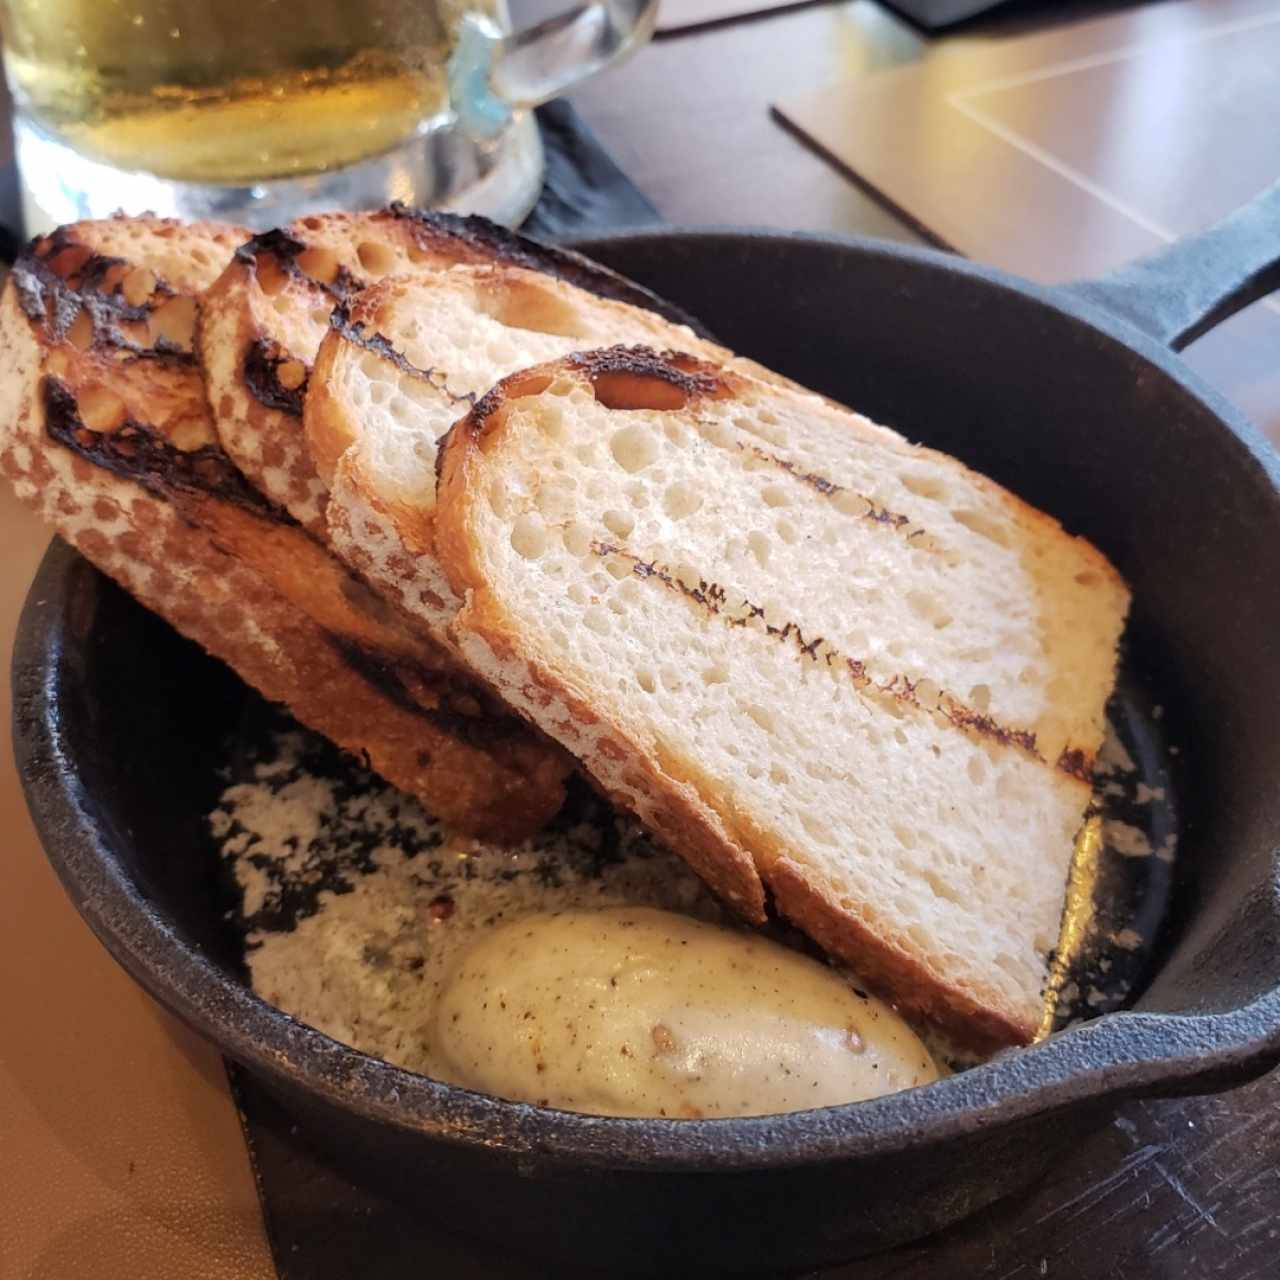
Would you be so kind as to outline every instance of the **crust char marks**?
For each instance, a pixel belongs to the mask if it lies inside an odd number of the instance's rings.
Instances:
[[[495,714],[491,707],[481,702],[475,685],[444,669],[427,667],[397,654],[384,651],[332,631],[328,637],[343,662],[400,709],[422,718],[441,730],[471,746],[490,751],[516,736],[529,732],[523,721],[512,715]]]
[[[257,493],[217,445],[206,445],[187,453],[171,444],[155,428],[129,418],[111,432],[96,432],[84,426],[74,394],[57,377],[46,375],[43,386],[47,433],[51,438],[94,465],[140,484],[155,495],[171,500],[182,495],[212,496],[279,523],[293,524],[289,516]]]
[[[826,498],[850,491],[845,487],[817,473],[803,471],[789,460],[755,445],[739,444],[739,448],[749,452],[760,460],[776,466],[795,479],[812,488]],[[875,523],[896,529],[911,524],[910,516],[879,506],[863,494],[857,494],[858,498],[868,505],[863,517]],[[919,529],[913,536],[924,531]]]
[[[730,394],[730,376],[716,366],[680,352],[659,352],[644,346],[618,346],[575,353],[557,361],[523,370],[504,378],[475,403],[470,413],[449,431],[460,430],[479,440],[489,428],[490,421],[511,401],[540,394],[559,371],[566,369],[586,377],[600,402],[610,408],[677,408],[701,398],[719,398]],[[442,440],[436,468],[445,451],[446,441]]]
[[[470,244],[479,258],[532,269],[563,280],[598,296],[626,303],[654,312],[675,323],[687,326],[701,337],[710,339],[710,335],[692,316],[649,290],[574,251],[553,247],[511,231],[475,214],[466,216],[416,209],[395,201],[387,210],[392,216],[411,222],[420,240],[440,242],[447,237]]]
[[[363,320],[352,319],[350,309],[346,303],[339,303],[331,312],[329,324],[346,342],[372,353],[389,362],[402,372],[414,378],[429,384],[456,404],[475,405],[476,399],[473,393],[456,394],[447,385],[444,373],[434,368],[424,369],[412,363],[381,333],[370,329]]]
[[[1088,753],[1081,749],[1066,747],[1062,751],[1056,764],[1058,769],[1087,783],[1093,783],[1093,762]]]
[[[293,279],[304,280],[307,284],[323,290],[338,301],[345,300],[364,287],[364,283],[343,266],[338,266],[331,280],[322,280],[304,271],[297,259],[310,248],[307,244],[280,227],[258,234],[235,250],[234,257],[256,274],[263,260],[269,261],[278,269]]]
[[[253,340],[246,353],[244,363],[244,381],[252,395],[263,405],[300,419],[302,415],[304,400],[309,373],[305,363],[270,338],[260,336]]]
[[[655,378],[680,390],[690,399],[724,396],[728,391],[726,376],[717,366],[686,353],[671,350],[659,352],[647,346],[618,344],[611,347],[574,353],[565,358],[564,363],[569,367],[584,372],[598,389],[599,380],[611,374],[625,374],[646,378]]]
[[[282,266],[295,263],[296,258],[305,250],[306,245],[281,228],[274,228],[251,238],[235,250],[234,257],[247,266],[255,267],[259,255],[268,255],[276,259]]]
[[[78,348],[120,352],[187,366],[195,364],[192,352],[164,334],[151,334],[151,322],[155,312],[178,296],[168,284],[152,275],[138,302],[130,302],[125,293],[125,283],[137,268],[123,259],[100,254],[72,238],[68,228],[60,228],[49,236],[35,241],[15,262],[12,272],[17,298],[25,315],[56,341],[72,340]],[[73,326],[84,316],[86,331],[78,335]]]
[[[921,700],[920,691],[924,678],[913,680],[898,672],[886,681],[876,681],[868,672],[866,661],[844,655],[821,636],[808,639],[795,621],[769,622],[766,609],[743,595],[735,607],[723,585],[700,578],[696,585],[689,583],[657,560],[647,560],[615,544],[594,540],[589,549],[600,559],[617,556],[631,562],[634,577],[655,581],[731,627],[753,627],[771,638],[794,647],[798,656],[836,671],[842,664],[855,688],[868,697],[887,697],[928,714],[941,715],[956,728],[1018,750],[1043,763],[1034,731],[1010,728],[960,701],[945,691],[940,691],[932,706]],[[1086,782],[1091,779],[1086,753],[1077,749],[1064,750],[1055,767]]]

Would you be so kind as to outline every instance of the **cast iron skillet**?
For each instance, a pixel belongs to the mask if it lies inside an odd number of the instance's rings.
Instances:
[[[31,808],[56,871],[89,924],[137,981],[276,1091],[334,1160],[460,1228],[608,1273],[651,1267],[683,1273],[701,1261],[731,1269],[814,1266],[926,1233],[1024,1184],[1126,1097],[1219,1090],[1255,1077],[1280,1059],[1280,906],[1277,887],[1280,747],[1280,469],[1260,436],[1170,352],[1280,282],[1280,192],[1274,190],[1216,229],[1098,283],[1049,290],[937,253],[845,238],[723,231],[640,232],[589,242],[583,249],[686,307],[732,345],[914,437],[958,454],[1102,546],[1135,588],[1130,661],[1160,694],[1183,762],[1180,872],[1155,974],[1133,1006],[919,1091],[825,1111],[729,1121],[603,1120],[513,1104],[434,1083],[356,1054],[255,999],[217,936],[210,860],[189,856],[219,785],[213,774],[219,740],[244,697],[233,680],[57,544],[46,559],[23,616],[14,667],[16,748]]]

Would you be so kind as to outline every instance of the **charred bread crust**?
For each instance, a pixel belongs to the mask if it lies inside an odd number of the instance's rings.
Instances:
[[[216,444],[203,445],[189,452],[177,448],[152,426],[128,417],[113,432],[90,431],[80,417],[76,397],[58,377],[49,373],[42,380],[46,429],[50,438],[100,468],[138,484],[163,500],[178,501],[180,496],[210,498],[237,505],[265,519],[292,525],[292,518],[253,489]]]
[[[255,311],[266,302],[255,297],[257,286],[253,256],[246,257],[243,245],[219,277],[205,290],[200,303],[195,345],[211,416],[223,448],[252,485],[274,502],[287,507],[295,518],[316,535],[323,536],[323,516],[304,449],[300,417],[310,371],[306,362],[295,357],[277,336],[265,330]],[[329,303],[323,290],[299,271],[290,277],[291,287],[319,294]],[[272,474],[280,478],[273,484],[268,482]]]
[[[587,381],[600,402],[610,407],[651,408],[679,408],[702,398],[722,398],[731,394],[737,382],[737,376],[711,363],[677,351],[659,352],[641,345],[617,346],[574,353],[560,360],[523,369],[497,382],[441,439],[436,458],[437,482],[443,485],[447,451],[464,451],[473,445],[483,450],[486,440],[501,427],[505,410],[516,400],[541,394],[558,374],[567,373]]]
[[[137,265],[94,252],[72,227],[32,245],[0,299],[0,330],[6,338],[0,382],[0,466],[24,498],[100,568],[274,701],[279,701],[460,828],[489,839],[519,840],[558,810],[571,764],[563,753],[509,714],[498,711],[442,650],[410,628],[289,518],[250,488],[213,441],[209,423],[193,437],[193,415],[204,412],[198,372],[185,352],[139,350],[148,307],[112,296]],[[151,295],[166,301],[179,293],[150,271]],[[94,409],[92,426],[81,415],[84,404]]]
[[[417,208],[395,201],[385,208],[363,216],[372,230],[382,223],[407,233],[417,249],[451,261],[518,266],[555,277],[600,296],[650,310],[709,339],[709,335],[693,317],[646,288],[575,251],[551,245],[509,229],[478,215],[461,215]],[[276,228],[253,237],[236,251],[237,260],[254,267],[263,256],[271,256],[288,274],[303,274],[298,260],[308,249],[306,218],[286,228]],[[343,265],[332,280],[319,282],[336,301],[346,300],[371,281]]]
[[[496,224],[478,215],[459,215],[416,209],[397,202],[386,210],[392,216],[413,222],[427,240],[446,236],[471,244],[479,260],[524,267],[561,279],[598,296],[630,304],[653,312],[674,323],[688,327],[697,335],[709,341],[715,341],[697,319],[652,291],[576,251],[547,244]]]
[[[407,233],[416,249],[444,263],[517,266],[557,278],[598,296],[649,310],[704,337],[710,338],[694,318],[647,289],[574,251],[555,247],[510,230],[477,215],[459,215],[413,208],[398,202],[366,216],[370,235],[382,224]],[[327,293],[335,305],[345,303],[378,277],[359,274],[343,263],[327,278],[307,272],[300,261],[309,249],[305,220],[288,228],[273,229],[252,238],[235,251],[235,263],[255,274],[267,259],[288,277]],[[271,382],[245,376],[251,390],[265,406],[300,416],[301,396],[281,396]],[[385,356],[395,358],[384,338]]]

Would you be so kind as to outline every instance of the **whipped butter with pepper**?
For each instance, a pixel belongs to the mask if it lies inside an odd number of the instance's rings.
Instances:
[[[777,1113],[866,1099],[933,1081],[940,1071],[919,1038],[887,1004],[859,993],[828,966],[764,938],[644,906],[532,914],[480,934],[446,974],[431,1018],[432,1075],[486,1093],[590,1114],[706,1118]]]

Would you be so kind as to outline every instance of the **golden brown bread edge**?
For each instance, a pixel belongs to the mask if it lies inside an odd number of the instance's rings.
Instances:
[[[578,698],[558,673],[530,656],[500,604],[492,596],[470,532],[468,506],[485,490],[479,479],[486,452],[498,442],[509,402],[542,392],[558,369],[569,366],[590,378],[598,400],[612,408],[676,408],[700,399],[733,395],[735,374],[677,353],[617,348],[578,355],[511,375],[480,400],[440,443],[435,531],[436,552],[456,592],[468,601],[459,625],[480,637],[500,661],[520,660],[527,663],[527,678],[519,693],[542,707],[563,706],[568,714],[555,731],[568,748],[587,726],[611,762],[626,762],[626,785],[658,796],[657,810],[647,823],[744,917],[756,923],[765,919],[766,893],[780,913],[900,1008],[941,1030],[956,1046],[980,1054],[1030,1042],[1037,1029],[995,1010],[968,992],[940,983],[866,903],[852,909],[839,901],[781,844],[722,801],[696,761],[677,753],[658,756]],[[614,801],[626,804],[596,773],[601,762],[583,759],[583,767]],[[702,804],[688,803],[671,784],[673,778],[690,784]]]
[[[487,839],[517,840],[537,829],[559,808],[571,762],[558,748],[494,705],[439,649],[410,627],[292,521],[251,488],[215,443],[198,370],[183,342],[155,335],[154,312],[181,292],[155,273],[150,295],[138,303],[126,299],[123,287],[140,265],[97,250],[92,223],[36,240],[16,265],[0,299],[0,465],[22,497],[88,558],[185,635],[233,667],[249,683],[464,831]],[[223,246],[230,230],[151,222]]]

